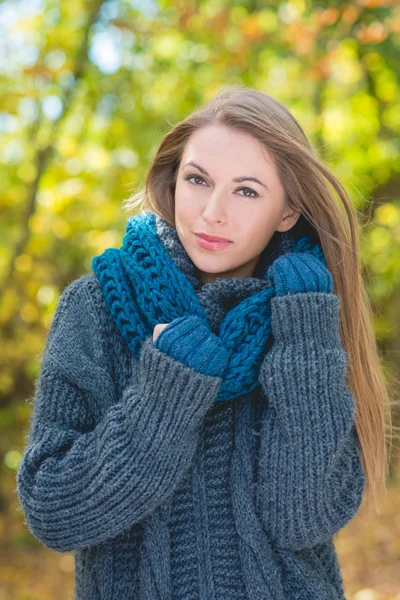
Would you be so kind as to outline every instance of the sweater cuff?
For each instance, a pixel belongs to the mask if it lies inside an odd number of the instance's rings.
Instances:
[[[288,344],[294,343],[298,340],[307,340],[314,341],[326,347],[341,347],[341,340],[339,324],[339,313],[341,301],[338,295],[332,293],[318,292],[307,292],[273,297],[271,301],[272,321],[272,333],[275,340]]]
[[[149,398],[159,397],[160,393],[169,400],[168,404],[175,414],[180,413],[185,413],[190,416],[194,413],[201,413],[205,413],[213,403],[223,380],[221,377],[203,374],[184,364],[155,347],[150,337],[143,342],[140,362],[141,366],[139,380],[143,393]]]

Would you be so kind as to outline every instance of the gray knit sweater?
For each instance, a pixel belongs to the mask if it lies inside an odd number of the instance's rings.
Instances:
[[[75,600],[337,600],[345,598],[341,575],[332,537],[354,517],[360,505],[365,484],[359,444],[354,425],[354,400],[345,382],[347,359],[339,337],[339,297],[330,293],[299,294],[272,298],[272,329],[274,341],[260,369],[261,388],[228,402],[214,403],[222,378],[201,374],[156,348],[150,338],[144,342],[140,360],[132,354],[112,321],[96,277],[90,273],[69,284],[61,296],[49,333],[35,390],[32,416],[23,457],[17,475],[17,492],[31,533],[45,545],[58,552],[75,551]],[[205,285],[197,282],[196,291],[215,331],[229,308],[264,286],[266,281],[254,277],[218,281]],[[190,279],[194,267],[179,248],[166,245],[174,259]]]

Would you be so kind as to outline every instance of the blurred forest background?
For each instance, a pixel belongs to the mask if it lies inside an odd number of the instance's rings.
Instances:
[[[91,270],[91,259],[109,246],[120,247],[128,214],[120,204],[143,184],[147,167],[164,132],[226,85],[239,83],[254,87],[281,100],[301,123],[317,151],[346,186],[359,213],[364,276],[374,313],[376,334],[392,399],[398,399],[400,336],[400,6],[391,0],[330,1],[290,0],[286,2],[206,0],[68,0],[3,0],[0,4],[0,366],[0,600],[65,600],[73,598],[73,553],[58,554],[44,547],[29,533],[15,495],[15,479],[32,408],[33,390],[48,329],[61,292],[68,283]],[[378,515],[359,515],[339,533],[336,543],[348,600],[400,600],[400,461],[397,441],[392,453],[389,492]],[[392,415],[399,426],[399,414]]]

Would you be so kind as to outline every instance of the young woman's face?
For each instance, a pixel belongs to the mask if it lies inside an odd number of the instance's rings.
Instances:
[[[191,136],[185,148],[178,170],[175,194],[175,226],[181,242],[197,269],[200,278],[204,283],[213,282],[216,278],[251,277],[260,255],[276,231],[286,231],[294,225],[300,215],[289,210],[285,198],[284,190],[279,180],[277,171],[269,153],[259,141],[247,133],[212,125],[197,131]],[[224,247],[211,249],[201,246],[195,233],[203,233],[229,239],[230,243]],[[255,177],[258,181],[249,181]]]

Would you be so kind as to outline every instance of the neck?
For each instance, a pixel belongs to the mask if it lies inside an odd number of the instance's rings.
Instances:
[[[241,266],[231,270],[218,273],[210,273],[202,271],[196,268],[196,273],[198,278],[204,283],[214,283],[218,279],[246,278],[249,278],[254,276],[253,274],[255,270],[259,257],[256,258]]]

